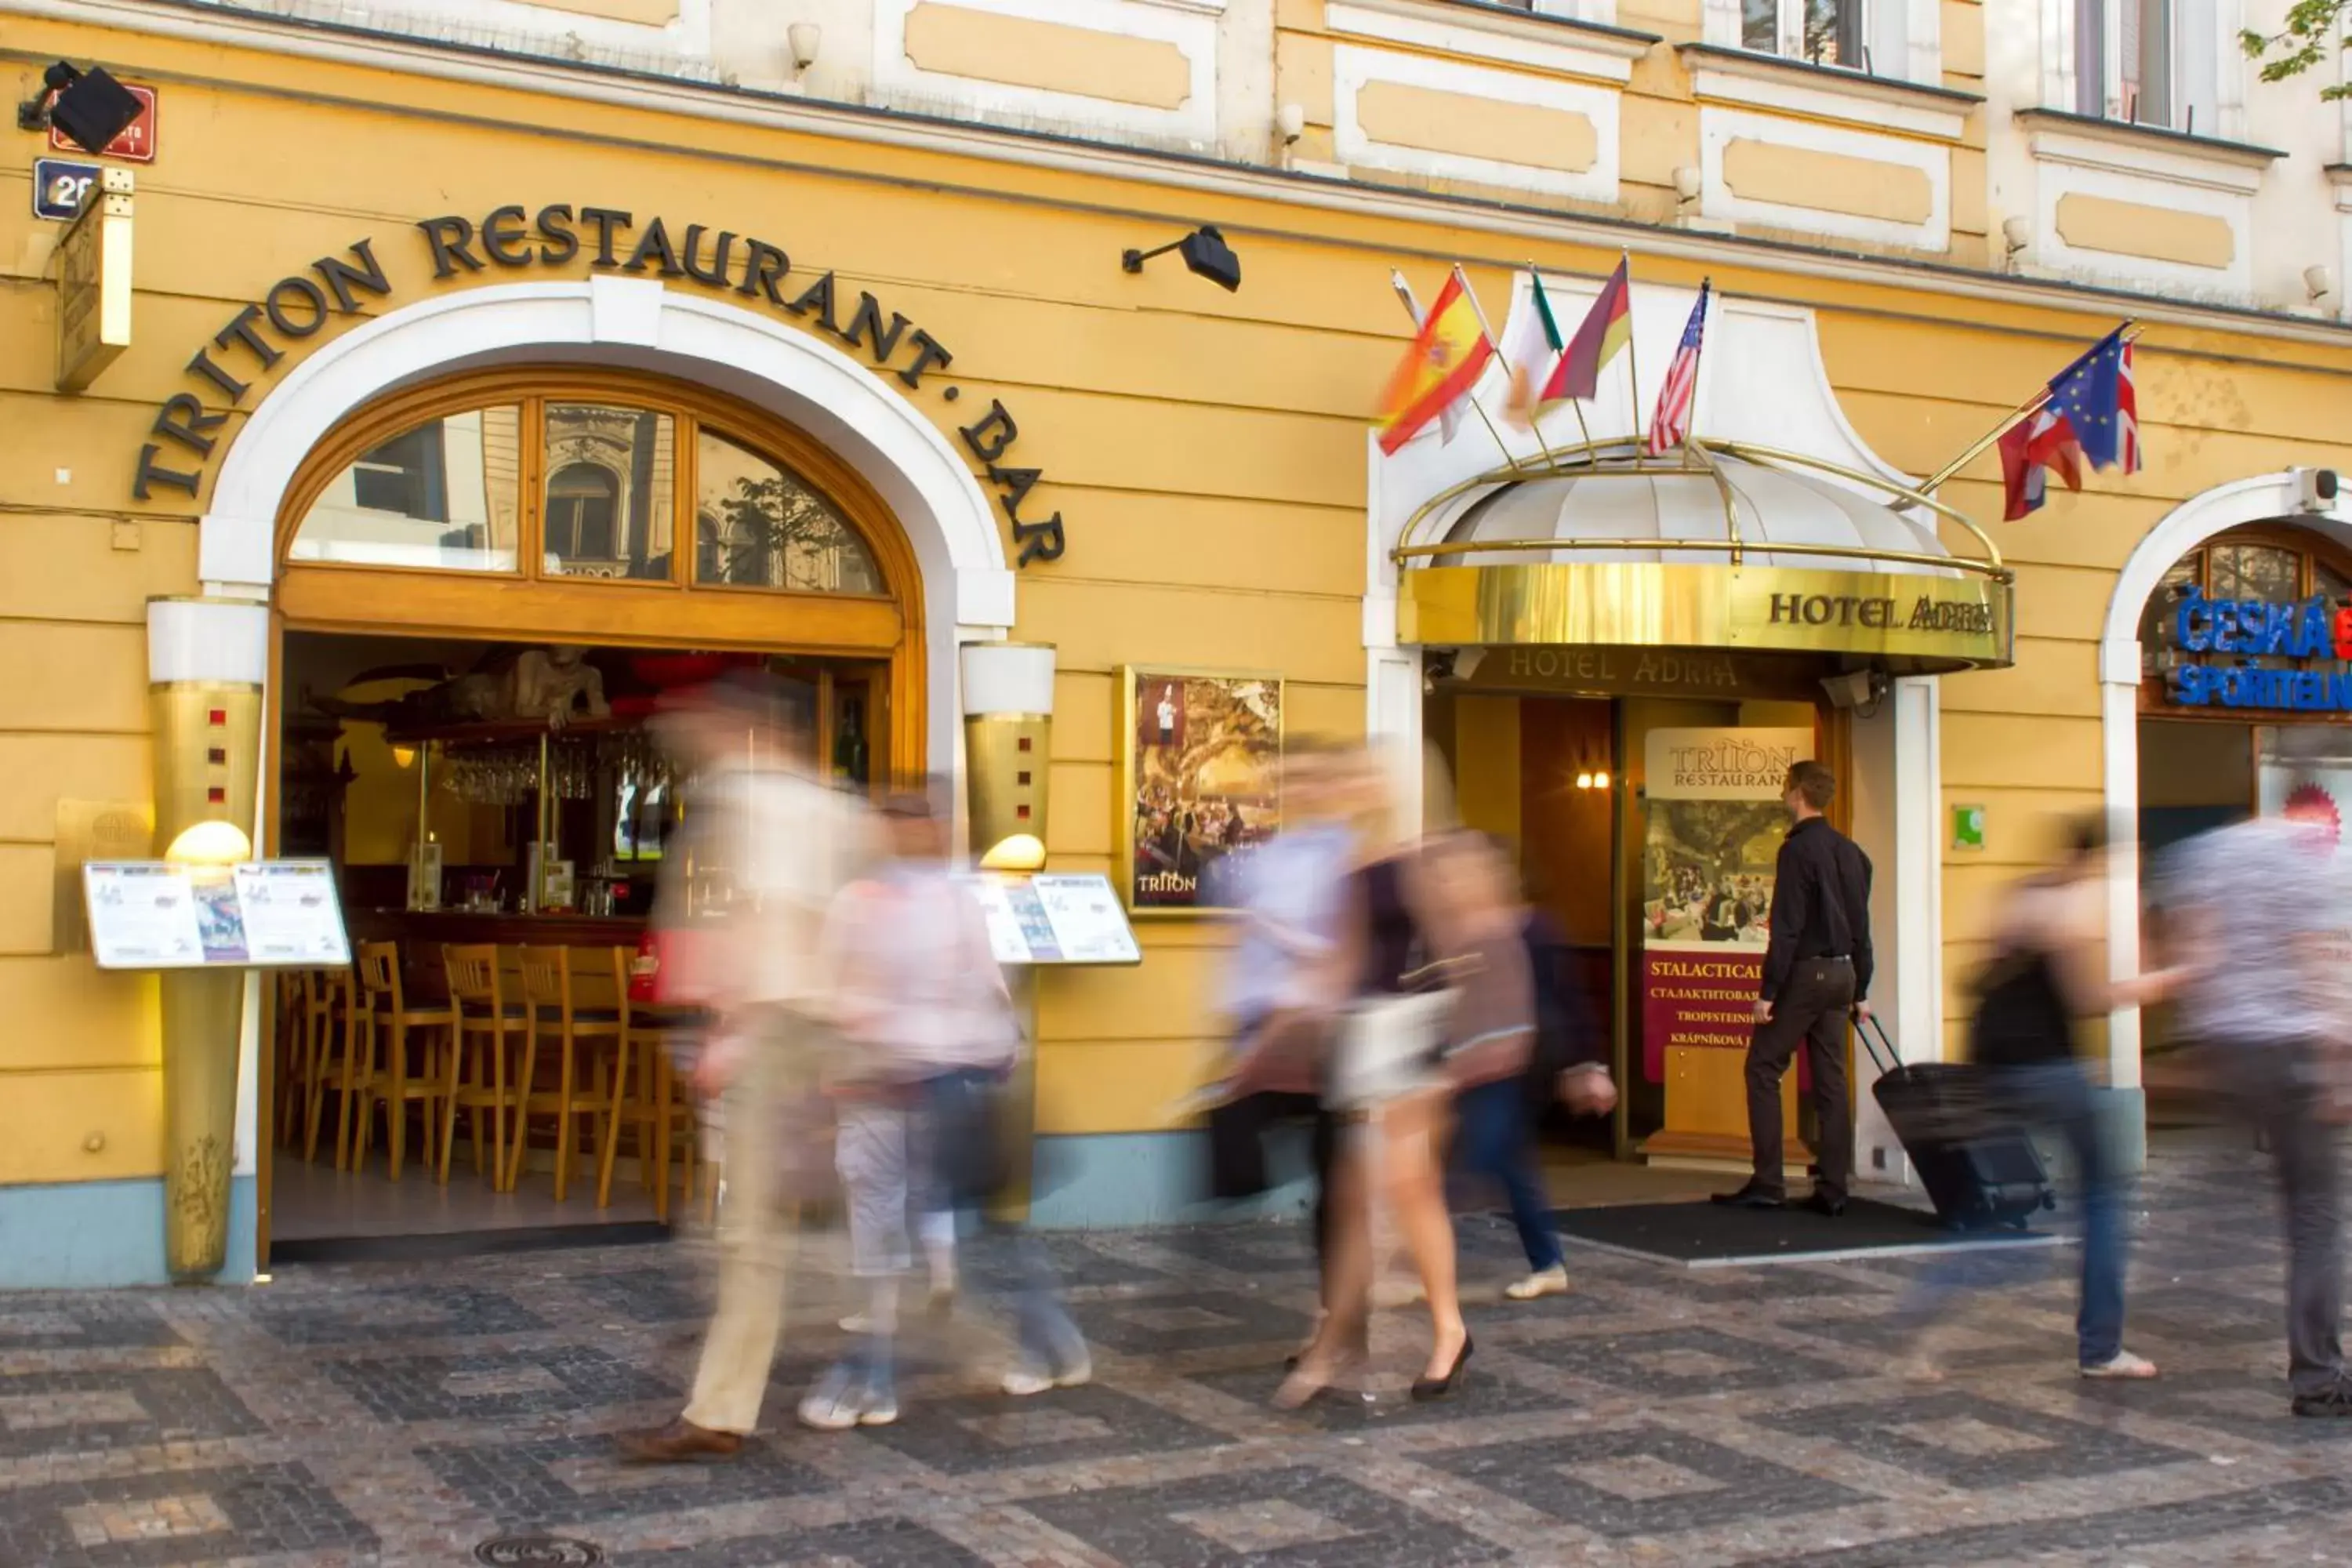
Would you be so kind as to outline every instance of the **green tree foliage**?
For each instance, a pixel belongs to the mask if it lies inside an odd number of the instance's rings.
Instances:
[[[2297,0],[2287,14],[2283,29],[2272,35],[2248,29],[2241,34],[2241,41],[2249,58],[2263,62],[2260,76],[2265,83],[2288,80],[2324,62],[2331,51],[2352,47],[2352,37],[2346,35],[2347,10],[2352,10],[2352,0]],[[2339,100],[2352,96],[2352,83],[2324,86],[2320,95],[2324,100]]]

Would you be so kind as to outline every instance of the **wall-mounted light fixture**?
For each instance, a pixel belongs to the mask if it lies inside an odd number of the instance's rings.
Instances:
[[[1177,241],[1150,250],[1129,249],[1122,254],[1122,268],[1129,273],[1140,273],[1146,261],[1173,250],[1181,254],[1189,270],[1232,292],[1239,289],[1242,272],[1237,257],[1216,227],[1204,225]]]
[[[1580,790],[1608,790],[1612,785],[1612,774],[1605,769],[1592,770],[1580,770],[1575,778],[1575,787]]]
[[[76,146],[89,153],[99,153],[136,120],[143,109],[140,100],[104,69],[94,67],[85,72],[64,61],[57,61],[44,72],[45,93],[18,105],[17,121],[20,130],[37,131],[54,128]]]
[[[1051,733],[1056,658],[1054,646],[995,642],[967,644],[961,653],[969,841],[973,858],[985,869],[1015,872],[1035,871],[1045,866]]]
[[[818,59],[822,41],[822,29],[818,24],[804,21],[791,24],[787,28],[787,39],[793,68],[793,80],[799,81]]]

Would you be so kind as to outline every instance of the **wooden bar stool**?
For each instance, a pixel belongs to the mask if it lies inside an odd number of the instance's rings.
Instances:
[[[667,1221],[674,1152],[683,1132],[685,1196],[691,1202],[697,1177],[698,1145],[693,1107],[677,1094],[671,1048],[678,1030],[640,1012],[628,1002],[627,982],[635,953],[629,948],[610,949],[615,981],[624,1011],[624,1028],[614,1067],[610,1134],[603,1152],[599,1178],[599,1206],[608,1205],[618,1144],[624,1128],[633,1132],[642,1183],[653,1197],[657,1220]]]
[[[553,1195],[560,1204],[567,1196],[579,1116],[593,1118],[597,1170],[606,1168],[616,1129],[606,1088],[609,1067],[617,1079],[618,1058],[627,1026],[625,984],[608,1006],[602,997],[583,998],[582,983],[594,976],[574,972],[572,948],[526,946],[517,950],[528,1026],[519,1094],[518,1123],[507,1181],[509,1191],[517,1184],[527,1155],[530,1116],[551,1113],[558,1121]],[[541,1048],[551,1040],[556,1047],[555,1090],[532,1091]],[[583,1064],[583,1044],[598,1048],[593,1062]],[[610,1196],[599,1180],[598,1207],[607,1205]],[[591,962],[603,955],[597,949],[581,950]],[[582,1066],[593,1068],[583,1080]]]
[[[436,1127],[444,1093],[440,1060],[456,1018],[447,1005],[411,1005],[404,993],[398,946],[392,942],[369,942],[361,945],[358,956],[359,998],[349,1013],[355,1041],[345,1057],[346,1110],[355,1092],[361,1110],[352,1169],[364,1166],[378,1104],[386,1110],[389,1178],[396,1183],[402,1176],[406,1149],[407,1108],[412,1101],[421,1103],[424,1113],[424,1159],[429,1170],[434,1164]],[[354,1059],[362,1066],[355,1077],[351,1069]]]
[[[352,1058],[357,1028],[354,1018],[354,975],[349,969],[303,971],[297,975],[299,1020],[302,1047],[308,1062],[302,1137],[305,1163],[315,1163],[324,1116],[324,1098],[331,1089],[338,1089],[339,1099],[347,1101],[354,1090],[350,1082],[357,1068]],[[336,1152],[338,1170],[344,1166],[343,1135],[340,1131]]]
[[[509,1111],[520,1118],[520,1096],[515,1073],[516,1051],[530,1039],[530,1014],[520,1003],[507,1001],[499,949],[491,944],[446,945],[442,949],[454,1020],[456,1046],[447,1063],[439,1179],[446,1183],[458,1109],[468,1110],[470,1139],[478,1174],[487,1171],[497,1192],[509,1188],[507,1152]],[[492,1123],[486,1142],[483,1124],[487,1115]]]

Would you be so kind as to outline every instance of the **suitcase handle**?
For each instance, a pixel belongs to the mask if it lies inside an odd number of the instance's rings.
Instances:
[[[1892,1072],[1904,1064],[1880,1020],[1874,1012],[1857,1024],[1856,1033],[1863,1042],[1874,1065],[1881,1074]],[[1878,1043],[1871,1038],[1874,1030]],[[1883,1058],[1879,1047],[1885,1047]]]

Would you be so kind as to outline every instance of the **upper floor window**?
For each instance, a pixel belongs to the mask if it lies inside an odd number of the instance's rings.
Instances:
[[[2241,53],[2237,41],[2238,0],[2074,0],[2074,101],[2066,106],[2084,115],[2225,139],[2239,133],[2231,121],[2236,95],[2228,89]]]
[[[291,538],[288,557],[297,562],[562,578],[880,596],[888,591],[870,546],[834,500],[799,472],[745,440],[706,425],[693,407],[618,398],[538,395],[428,415],[369,447],[320,484]],[[679,549],[678,518],[692,518],[691,548]]]
[[[1746,49],[1813,66],[1842,68],[1896,80],[1940,86],[1939,7],[1929,0],[1705,0],[1705,39],[1708,44]]]

